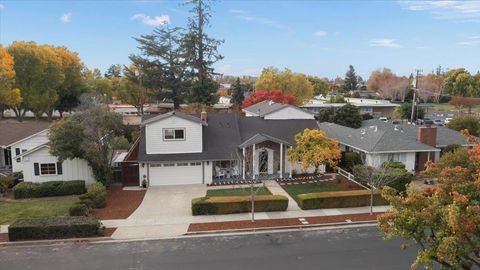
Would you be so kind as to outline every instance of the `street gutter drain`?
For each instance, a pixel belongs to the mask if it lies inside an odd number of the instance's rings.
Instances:
[[[309,224],[308,220],[307,222],[305,218],[298,218],[299,221],[304,225],[308,225]]]

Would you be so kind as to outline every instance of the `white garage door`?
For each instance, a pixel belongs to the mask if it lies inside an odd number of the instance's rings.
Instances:
[[[150,182],[150,186],[171,185],[194,184],[202,184],[203,181],[202,176],[202,167],[201,162],[178,162],[174,163],[150,164],[149,174]]]

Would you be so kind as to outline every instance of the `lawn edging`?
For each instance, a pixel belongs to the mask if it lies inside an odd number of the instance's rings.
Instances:
[[[251,211],[251,196],[230,196],[228,197],[206,197],[194,198],[191,203],[192,215],[213,215],[224,214],[243,213]],[[286,211],[288,207],[288,197],[281,195],[257,195],[255,198],[255,209],[257,212]]]

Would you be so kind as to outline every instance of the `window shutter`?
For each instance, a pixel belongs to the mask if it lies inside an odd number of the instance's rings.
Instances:
[[[40,175],[39,168],[39,163],[34,163],[34,175],[36,175],[36,176]]]
[[[16,156],[20,155],[20,148],[15,148],[15,152]]]
[[[58,175],[62,175],[63,171],[62,168],[62,164],[61,162],[57,162],[57,173]]]

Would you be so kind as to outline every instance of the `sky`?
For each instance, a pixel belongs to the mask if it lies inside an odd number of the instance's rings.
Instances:
[[[353,65],[360,76],[367,79],[372,71],[386,67],[398,74],[407,76],[420,68],[426,74],[440,65],[445,69],[464,67],[475,74],[480,68],[480,1],[318,1],[217,0],[212,4],[213,14],[207,33],[212,37],[224,40],[220,48],[223,60],[215,64],[216,71],[228,75],[259,75],[263,68],[271,66],[332,79],[338,76],[343,77],[349,65]],[[82,0],[44,1],[0,0],[0,44],[7,46],[14,41],[34,41],[40,44],[49,44],[66,47],[78,53],[84,63],[91,69],[98,68],[104,71],[112,64],[129,65],[128,55],[139,53],[134,37],[151,33],[156,27],[175,26],[184,27],[187,22],[189,6],[182,5],[182,1],[155,0],[149,1],[108,1],[100,0],[94,1]]]

